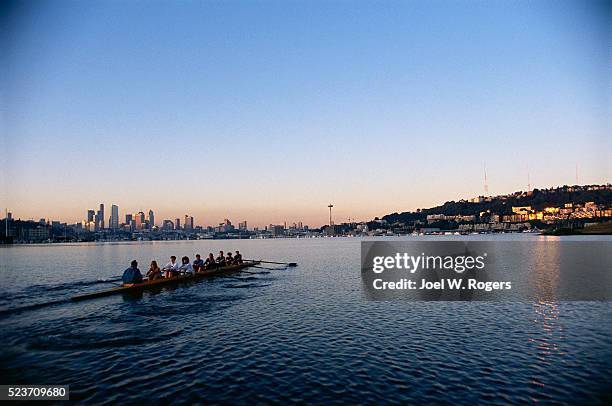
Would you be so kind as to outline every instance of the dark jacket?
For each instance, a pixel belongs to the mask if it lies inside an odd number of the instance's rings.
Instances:
[[[130,267],[125,270],[122,277],[122,280],[124,284],[135,283],[141,283],[143,279],[143,277],[139,269],[137,268]]]

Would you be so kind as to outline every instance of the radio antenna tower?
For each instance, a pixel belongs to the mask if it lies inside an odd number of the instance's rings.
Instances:
[[[529,167],[527,167],[527,173],[528,183],[528,187],[527,191],[531,191],[531,187],[530,176]]]
[[[575,184],[578,185],[579,185],[578,169],[578,165],[576,162],[575,167]]]
[[[488,184],[486,168],[486,163],[484,166],[484,190],[485,196],[487,196],[489,191]]]

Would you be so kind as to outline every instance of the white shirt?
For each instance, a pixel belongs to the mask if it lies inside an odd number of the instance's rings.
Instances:
[[[165,265],[162,269],[162,270],[167,271],[177,271],[179,268],[178,262],[169,262],[169,263]]]
[[[180,265],[179,271],[187,273],[194,273],[194,270],[191,264],[189,263],[185,264],[184,263],[181,267]]]

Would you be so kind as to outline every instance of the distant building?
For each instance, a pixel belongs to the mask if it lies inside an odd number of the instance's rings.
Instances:
[[[132,220],[133,218],[132,214],[126,214],[125,217],[125,224],[127,225],[131,225]]]
[[[175,220],[174,226],[175,224],[175,230],[179,230],[181,229],[181,225],[180,220],[181,219],[177,218]]]
[[[231,232],[235,230],[235,227],[234,227],[229,219],[224,219],[224,222],[219,224],[219,225],[216,229],[216,231],[221,232]]]
[[[82,229],[90,232],[94,232],[96,229],[96,225],[95,221],[85,221],[85,219],[82,223]]]
[[[162,229],[167,231],[175,229],[174,228],[174,223],[170,220],[163,220],[163,222]]]
[[[155,224],[154,213],[152,209],[150,209],[148,213],[148,219],[150,227],[153,228]]]
[[[243,231],[247,231],[247,221],[241,221],[243,222],[239,222],[239,230]]]
[[[104,204],[100,204],[99,209],[97,215],[96,223],[99,230],[103,230],[105,227],[105,223],[104,216],[105,218],[104,209]]]
[[[94,222],[95,216],[95,211],[93,210],[88,210],[87,215],[87,222]]]
[[[186,231],[190,231],[193,230],[194,226],[194,219],[193,217],[186,214],[184,217],[184,228]]]
[[[39,225],[38,227],[33,228],[27,227],[29,228],[19,228],[19,239],[23,241],[30,242],[39,242],[44,241],[49,239],[50,235],[49,228],[46,226]]]
[[[285,228],[284,225],[274,225],[270,224],[268,232],[269,231],[271,232],[273,236],[277,236],[284,235]]]
[[[512,208],[512,212],[515,214],[528,214],[532,212],[532,207],[530,206],[513,206]]]
[[[145,228],[145,216],[144,212],[140,211],[135,217],[135,225],[136,223],[135,229],[137,230],[141,230]]]
[[[110,227],[113,230],[117,230],[119,227],[119,209],[117,205],[112,204],[111,208]]]

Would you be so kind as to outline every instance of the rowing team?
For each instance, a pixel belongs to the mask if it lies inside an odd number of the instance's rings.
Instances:
[[[238,250],[233,256],[229,251],[226,256],[222,250],[216,258],[210,252],[206,260],[202,260],[200,254],[196,254],[196,258],[192,264],[187,256],[182,257],[180,265],[175,255],[170,257],[170,262],[160,269],[156,261],[152,261],[149,269],[146,275],[149,281],[164,278],[169,278],[183,274],[191,274],[198,272],[215,269],[221,267],[232,265],[243,264],[242,256]],[[133,260],[130,267],[125,270],[122,277],[122,283],[127,284],[139,283],[143,282],[143,276],[138,268],[138,262]]]

